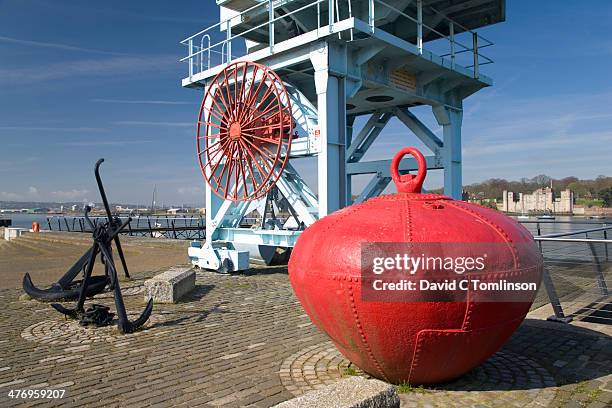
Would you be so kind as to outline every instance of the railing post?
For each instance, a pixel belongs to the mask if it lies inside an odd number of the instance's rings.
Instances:
[[[455,57],[456,59],[455,52],[455,45],[454,34],[455,36],[454,27],[454,22],[450,20],[449,27],[450,48],[451,60],[451,68],[454,69],[455,67]]]
[[[478,53],[478,36],[476,32],[472,32],[473,48],[473,52],[474,60],[473,64],[474,70],[474,78],[478,79],[479,78]]]
[[[200,44],[200,72],[204,72],[204,65],[203,61],[204,55],[204,41],[206,38],[208,42],[207,47],[207,69],[210,69],[210,56],[211,52],[210,47],[211,43],[209,34],[204,34],[201,39]]]
[[[603,296],[608,296],[609,294],[607,286],[605,281],[605,277],[603,273],[603,269],[600,262],[599,258],[595,250],[595,245],[591,242],[589,242],[588,245],[592,255],[593,259],[593,267],[597,277],[598,288]]]
[[[269,0],[268,2],[269,14],[268,19],[269,17],[269,47],[270,53],[273,53],[275,42],[275,35],[274,31],[275,27],[274,20],[274,7],[273,0]]]
[[[211,61],[211,40],[210,36],[208,36],[208,40],[207,55],[207,69],[210,69]]]
[[[227,63],[230,63],[232,59],[231,42],[231,19],[228,19],[226,25],[227,41],[226,39],[227,45]]]
[[[371,32],[374,32],[375,26],[375,0],[370,0],[368,3],[368,13],[369,11],[368,19],[368,23],[370,27]]]
[[[608,245],[607,241],[604,245],[605,247],[605,253],[606,261],[609,261]],[[604,239],[607,240],[608,238],[607,234],[607,230],[604,230]]]
[[[190,80],[193,75],[193,39],[191,38],[188,43],[189,55],[188,64],[189,62],[189,74]]]
[[[565,316],[564,312],[554,285],[551,277],[547,268],[544,268],[543,275],[542,274],[543,281],[549,300],[554,312],[554,315],[547,318],[547,320],[565,323],[568,323],[572,321],[572,317]]]
[[[423,30],[422,7],[422,0],[417,0],[417,49],[419,54],[423,54]]]
[[[335,9],[334,0],[328,0],[328,20],[329,32],[333,32],[333,25],[335,17]]]

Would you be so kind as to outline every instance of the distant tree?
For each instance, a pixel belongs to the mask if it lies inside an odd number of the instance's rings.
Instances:
[[[604,207],[612,207],[612,187],[608,187],[608,188],[601,190],[600,189],[599,195],[598,193],[599,198],[603,200]]]
[[[569,188],[568,186],[573,183],[578,183],[579,179],[578,178],[573,176],[569,176],[564,178],[560,180],[555,180],[554,182],[557,189],[562,190]]]
[[[551,177],[543,174],[536,176],[532,178],[532,182],[536,184],[539,187],[544,187],[549,186],[552,179]]]
[[[510,191],[516,193],[530,194],[539,188],[550,186],[551,179],[553,182],[553,186],[557,192],[568,188],[573,191],[576,198],[602,198],[606,189],[612,188],[612,177],[604,176],[600,176],[593,180],[579,180],[577,177],[571,176],[560,179],[554,180],[549,176],[541,174],[532,178],[522,178],[518,181],[510,181],[499,178],[491,178],[478,183],[474,183],[470,185],[464,186],[464,190],[469,193],[470,198],[479,200],[492,199],[501,200],[503,191]],[[429,191],[442,194],[443,188]]]
[[[577,198],[585,198],[591,196],[590,190],[589,190],[587,186],[577,181],[570,183],[570,184],[566,186],[575,194],[573,195]]]
[[[593,187],[595,191],[601,191],[606,189],[610,187],[612,187],[612,177],[608,177],[601,175],[595,179],[593,183]]]

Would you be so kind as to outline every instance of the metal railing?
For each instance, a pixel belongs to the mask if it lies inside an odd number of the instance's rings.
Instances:
[[[480,50],[487,47],[494,46],[493,42],[448,17],[433,7],[427,7],[442,18],[439,24],[443,21],[448,22],[449,32],[448,36],[423,22],[422,11],[422,0],[417,0],[417,16],[413,17],[394,7],[382,0],[373,0],[374,4],[379,4],[408,19],[416,24],[417,28],[417,49],[420,55],[423,53],[423,33],[424,29],[429,30],[448,42],[449,52],[439,55],[442,58],[450,57],[451,68],[455,69],[457,56],[468,52],[472,54],[472,63],[464,66],[466,68],[473,68],[475,78],[479,78],[479,66],[495,63],[492,59],[480,53]],[[455,32],[457,28],[461,29],[471,37],[471,46],[458,41]],[[456,50],[457,45],[461,50]],[[481,57],[485,62],[480,62]],[[372,31],[375,28],[371,26]]]
[[[557,232],[534,236],[544,257],[545,267],[543,282],[547,297],[555,314],[548,319],[567,323],[575,318],[586,321],[607,324],[612,324],[612,304],[608,287],[607,277],[611,270],[609,248],[612,241],[607,238],[612,226],[601,223],[564,221],[552,222],[526,221],[522,223],[535,225],[539,233],[542,228],[542,224],[599,224],[600,226],[569,231]]]
[[[155,216],[135,216],[122,233],[129,236],[159,238],[182,239],[190,240],[193,239],[203,239],[205,236],[205,217],[153,215]],[[92,231],[82,216],[53,216],[47,218],[47,226],[49,231],[91,233]],[[107,217],[90,217],[95,226],[101,222],[106,222]],[[119,219],[126,220],[128,217],[120,215]]]
[[[220,55],[222,65],[229,62],[238,57],[232,53],[232,41],[243,37],[247,34],[266,27],[269,39],[268,46],[272,52],[275,44],[274,35],[275,22],[290,16],[309,8],[317,7],[318,23],[317,29],[320,29],[320,3],[330,3],[334,2],[330,0],[316,0],[289,13],[276,17],[274,15],[275,5],[276,1],[269,0],[266,2],[262,2],[247,9],[234,16],[230,17],[215,24],[190,36],[180,42],[188,48],[188,55],[180,60],[182,62],[187,62],[189,67],[189,78],[195,74],[194,67],[203,67],[203,54],[207,53],[207,70],[211,65],[210,56],[212,52]],[[267,7],[268,20],[251,28],[232,36],[232,22],[238,20],[243,21],[243,17],[250,14],[255,14],[256,11],[265,11]],[[209,44],[207,48],[194,46],[194,41],[205,36],[211,37],[214,28],[219,28],[219,32],[223,27],[225,31],[225,38],[211,45],[209,39]]]
[[[232,50],[232,42],[237,39],[243,39],[249,33],[264,29],[268,34],[267,46],[272,54],[276,45],[275,36],[275,23],[310,9],[316,9],[317,19],[317,33],[324,28],[328,30],[321,35],[333,34],[335,25],[353,18],[353,0],[315,0],[294,10],[277,14],[275,10],[291,2],[268,0],[255,5],[233,16],[219,22],[184,39],[180,43],[188,48],[188,55],[179,60],[188,64],[188,74],[190,78],[195,74],[209,70],[211,66],[227,64],[236,58],[246,55],[247,49],[235,55]],[[381,29],[377,27],[376,13],[386,9],[416,23],[416,46],[419,54],[424,52],[424,31],[434,32],[446,45],[446,51],[443,50],[439,57],[448,60],[452,69],[458,64],[457,59],[465,54],[471,55],[470,61],[462,66],[472,70],[474,78],[478,78],[480,66],[493,63],[492,59],[481,53],[482,48],[493,46],[493,42],[448,17],[433,7],[425,6],[439,17],[436,27],[445,21],[449,28],[449,36],[423,22],[423,7],[422,0],[416,0],[416,16],[412,16],[382,0],[368,0],[367,22],[370,34]],[[259,13],[259,17],[267,15],[266,21],[236,34],[232,34],[232,25],[251,19]],[[224,38],[211,44],[216,28],[221,36],[225,30]],[[457,37],[461,35],[469,36],[471,44],[465,44]],[[218,65],[211,61],[211,56],[218,56]],[[351,27],[349,40],[354,41],[353,29]],[[324,10],[321,5],[327,5]],[[461,30],[461,34],[455,34]]]

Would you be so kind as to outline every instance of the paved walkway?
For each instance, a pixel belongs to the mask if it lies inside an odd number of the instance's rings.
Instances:
[[[21,292],[15,289],[0,289],[0,406],[68,405],[73,406],[244,406],[267,407],[349,375],[361,375],[360,371],[341,356],[323,334],[312,325],[294,297],[284,268],[263,268],[233,277],[198,271],[196,291],[178,305],[155,305],[153,318],[144,330],[132,335],[119,335],[114,328],[86,329],[66,320],[47,305],[29,300],[18,300]],[[399,387],[403,407],[436,407],[459,406],[488,407],[558,406],[573,407],[606,407],[612,403],[612,326],[583,323],[564,325],[540,320],[551,312],[541,308],[532,313],[502,350],[481,366],[457,381],[432,388]],[[17,400],[7,398],[10,389],[58,388],[67,390],[63,400]],[[128,312],[139,313],[144,306],[141,281],[152,273],[140,273],[135,280],[124,283]],[[112,305],[112,298],[105,294],[96,298],[96,302]]]
[[[37,234],[27,234],[15,240],[5,241],[0,227],[0,288],[20,288],[24,272],[29,272],[34,283],[38,285],[47,285],[57,281],[61,274],[68,270],[92,245],[91,234],[46,232]],[[125,236],[121,235],[121,240],[130,272],[136,274],[143,272],[164,270],[178,263],[186,261],[186,253],[189,241],[157,239]],[[95,271],[100,274],[105,273],[101,263],[97,262]]]

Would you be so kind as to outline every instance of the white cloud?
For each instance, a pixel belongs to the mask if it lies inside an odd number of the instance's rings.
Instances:
[[[171,105],[192,105],[195,103],[184,101],[179,101],[157,100],[128,100],[108,99],[104,99],[98,98],[96,99],[92,99],[93,102],[103,103],[124,104],[148,104]]]
[[[33,186],[29,186],[26,192],[22,193],[11,192],[1,191],[0,194],[0,199],[17,201],[20,200],[24,201],[25,200],[34,200],[39,198],[39,192],[37,188]]]
[[[34,47],[49,48],[90,53],[102,54],[119,55],[126,55],[118,53],[94,49],[92,48],[86,48],[59,43],[44,42],[13,38],[12,37],[0,36],[0,42],[11,43],[11,44],[22,45],[29,47]]]
[[[18,194],[13,192],[8,192],[0,191],[0,198],[4,200],[10,200],[8,201],[17,200],[21,198],[22,197]]]
[[[175,127],[195,127],[195,122],[167,122],[145,121],[117,121],[112,123],[116,125],[135,126],[154,126]]]
[[[196,186],[193,186],[189,187],[181,187],[177,189],[178,193],[182,195],[200,195],[204,193],[204,190],[201,188]]]
[[[0,126],[0,130],[21,131],[51,131],[74,132],[89,132],[93,131],[97,132],[107,130],[102,128],[88,127],[59,127],[37,126],[26,126]]]
[[[119,147],[129,145],[145,144],[149,143],[153,143],[153,140],[126,140],[110,141],[101,140],[97,141],[88,141],[66,142],[61,144],[65,146],[83,147],[98,146],[115,146]]]
[[[114,77],[137,73],[139,74],[177,66],[176,56],[161,55],[163,56],[124,57],[114,57],[103,59],[78,60],[34,66],[0,69],[0,84],[18,86],[40,82],[53,81],[67,78],[86,77]]]
[[[84,197],[89,191],[85,189],[81,190],[75,189],[71,189],[73,190],[65,191],[52,191],[51,194],[54,198],[64,200],[72,200],[83,199]]]

